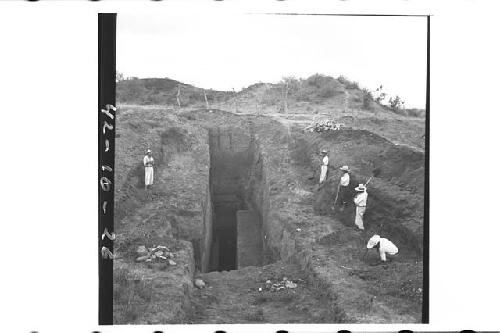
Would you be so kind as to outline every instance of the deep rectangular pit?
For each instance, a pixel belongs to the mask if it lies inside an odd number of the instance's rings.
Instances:
[[[214,271],[233,270],[245,266],[262,264],[262,224],[258,214],[254,212],[248,203],[251,194],[246,193],[250,179],[251,170],[255,160],[255,153],[251,142],[251,138],[240,130],[233,131],[216,129],[209,132],[210,159],[210,190],[213,208],[210,245],[208,249],[210,253],[208,266],[206,271]]]

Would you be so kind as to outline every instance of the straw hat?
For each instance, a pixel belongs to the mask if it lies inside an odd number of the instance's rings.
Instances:
[[[376,234],[370,238],[367,244],[367,248],[369,249],[374,247],[380,240],[380,236]]]
[[[151,153],[152,152],[151,149],[147,149],[146,153]]]
[[[342,171],[349,171],[348,166],[343,166],[339,169]]]
[[[323,154],[327,154],[328,153],[327,150],[324,149],[320,152]]]
[[[356,191],[363,192],[366,190],[366,186],[363,184],[359,184],[358,187],[355,188]]]

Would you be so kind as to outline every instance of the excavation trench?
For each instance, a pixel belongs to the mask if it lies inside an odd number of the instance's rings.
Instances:
[[[210,172],[209,177],[209,191],[205,207],[210,207],[205,214],[204,221],[205,227],[203,252],[200,257],[203,262],[199,266],[202,272],[235,270],[247,266],[261,266],[263,262],[262,214],[256,209],[254,194],[251,190],[254,175],[262,170],[252,170],[259,158],[254,138],[250,133],[240,130],[215,128],[209,131]]]

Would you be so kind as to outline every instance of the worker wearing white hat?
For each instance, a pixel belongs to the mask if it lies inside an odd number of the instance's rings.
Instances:
[[[359,193],[354,197],[354,202],[356,206],[356,209],[355,224],[360,230],[364,230],[363,219],[364,214],[366,209],[367,199],[368,194],[366,191],[366,186],[363,184],[359,184],[359,186],[355,188],[355,191]]]
[[[146,155],[143,160],[143,162],[145,169],[145,187],[147,190],[148,186],[154,185],[153,184],[154,170],[153,165],[154,167],[154,160],[152,156],[152,152],[149,148],[146,153]]]
[[[341,208],[346,205],[347,190],[349,185],[350,181],[349,169],[348,166],[343,166],[339,169],[343,172],[343,174],[340,179],[339,188],[339,197],[341,205],[342,205]]]
[[[321,170],[320,175],[319,184],[321,184],[326,180],[328,168],[329,160],[328,153],[327,151],[323,149],[321,153],[323,157],[321,166]]]
[[[376,234],[370,238],[367,244],[367,249],[365,253],[365,256],[368,249],[374,248],[379,250],[380,259],[384,262],[388,260],[387,259],[386,254],[393,255],[394,255],[398,253],[398,248],[389,240],[385,238],[382,238],[378,235]]]

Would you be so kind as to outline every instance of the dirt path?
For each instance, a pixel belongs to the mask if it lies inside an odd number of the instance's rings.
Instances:
[[[260,267],[251,266],[232,271],[212,272],[198,275],[205,281],[206,285],[204,289],[194,291],[192,312],[188,318],[188,322],[197,324],[246,323],[315,323],[328,322],[333,316],[329,313],[330,309],[319,295],[317,295],[307,283],[304,273],[297,265],[278,263]],[[298,285],[293,289],[284,289],[277,291],[266,290],[265,285],[266,280],[271,280],[273,284],[283,280],[285,277]],[[260,286],[263,291],[258,291]]]

